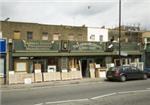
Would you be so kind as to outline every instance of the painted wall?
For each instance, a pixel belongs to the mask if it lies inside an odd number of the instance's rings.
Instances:
[[[87,37],[88,41],[93,41],[97,42],[100,41],[104,42],[108,41],[108,29],[94,28],[95,27],[91,28],[93,27],[88,27],[88,36]],[[101,38],[100,39],[100,37],[101,37]]]

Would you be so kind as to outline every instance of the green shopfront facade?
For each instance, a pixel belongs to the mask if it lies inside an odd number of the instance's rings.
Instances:
[[[14,40],[12,44],[11,56],[10,60],[11,59],[13,63],[10,67],[9,74],[10,78],[9,79],[10,83],[23,83],[23,79],[24,80],[30,77],[32,82],[39,82],[55,80],[65,80],[74,79],[89,78],[98,77],[95,70],[98,69],[105,69],[106,71],[107,64],[111,63],[115,63],[117,66],[118,54],[118,44],[114,43],[112,49],[108,49],[107,43],[91,42],[81,41],[83,42],[77,41],[30,41],[18,40]],[[122,56],[122,64],[128,64],[135,61],[137,59],[141,60],[141,46],[135,43],[122,43],[122,48],[121,50],[125,52],[127,56]],[[17,78],[22,79],[22,81],[18,82],[14,80],[12,81],[13,76],[15,77],[16,75],[17,73]],[[19,76],[22,75],[24,76]]]

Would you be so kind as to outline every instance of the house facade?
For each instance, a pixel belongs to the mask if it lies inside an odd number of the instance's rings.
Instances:
[[[82,41],[86,41],[87,37],[87,28],[85,26],[77,27],[73,26],[55,25],[50,25],[34,23],[16,22],[8,22],[2,21],[0,22],[1,26],[0,31],[2,32],[3,38],[14,39],[31,40],[73,40]]]
[[[99,42],[108,42],[108,29],[101,28],[95,27],[88,27],[87,32],[88,30],[87,35],[87,39],[88,41]]]
[[[144,58],[145,66],[144,64],[145,68],[150,68],[150,58],[149,60],[150,56],[150,32],[144,32],[142,35],[144,47],[144,56],[143,54]]]

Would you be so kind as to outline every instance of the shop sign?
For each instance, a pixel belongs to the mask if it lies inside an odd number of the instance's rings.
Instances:
[[[88,43],[84,42],[86,43],[82,43],[75,45],[73,45],[73,47],[79,50],[101,50],[102,48],[102,46],[95,43],[91,43],[87,42]]]
[[[7,44],[6,39],[0,39],[0,53],[6,53],[7,48]]]

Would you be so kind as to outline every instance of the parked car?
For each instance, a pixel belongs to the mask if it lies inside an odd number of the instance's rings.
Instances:
[[[114,67],[108,68],[110,69],[106,72],[106,76],[108,80],[118,80],[123,82],[127,80],[134,79],[147,79],[147,74],[143,71],[137,68],[138,67],[128,66],[120,66],[118,67]]]
[[[145,68],[144,71],[147,75],[149,78],[150,76],[150,68]]]

